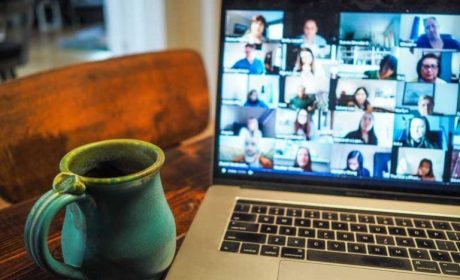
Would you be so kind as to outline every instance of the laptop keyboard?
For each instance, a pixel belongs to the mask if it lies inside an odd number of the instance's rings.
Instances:
[[[237,200],[220,248],[221,251],[281,258],[342,264],[444,275],[460,276],[460,219],[439,217],[344,209],[243,200]]]

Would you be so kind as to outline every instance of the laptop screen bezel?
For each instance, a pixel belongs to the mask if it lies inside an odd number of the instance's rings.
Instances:
[[[219,43],[217,80],[213,147],[212,178],[213,184],[247,186],[253,188],[312,193],[333,194],[340,195],[390,199],[445,203],[452,204],[460,204],[460,185],[425,183],[420,183],[416,181],[388,180],[342,178],[330,176],[326,177],[311,176],[307,180],[307,176],[287,177],[277,176],[273,173],[269,175],[252,175],[222,174],[218,165],[220,125],[222,102],[222,94],[221,96],[224,58],[225,32],[225,19],[227,10],[281,10],[277,8],[270,8],[268,3],[265,7],[261,2],[274,2],[261,0],[246,2],[242,6],[243,1],[237,1],[223,0],[221,7]],[[391,11],[386,10],[381,13],[393,12],[400,13],[422,13],[428,11],[412,10],[404,7],[404,5],[412,6],[407,2]],[[442,6],[442,9],[429,11],[438,14],[446,14],[449,9],[448,5],[455,6],[447,1],[439,1],[438,8]],[[346,12],[377,12],[375,11],[366,11],[342,10]],[[424,0],[427,4],[431,2]],[[410,185],[417,185],[416,187]]]

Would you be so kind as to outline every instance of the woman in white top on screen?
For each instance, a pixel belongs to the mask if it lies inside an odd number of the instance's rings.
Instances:
[[[305,88],[307,94],[312,93],[322,93],[328,91],[327,81],[323,69],[316,64],[313,52],[311,49],[302,47],[299,52],[296,61],[296,63],[293,70],[296,72],[300,72],[301,83]]]
[[[422,58],[418,61],[417,65],[417,69],[418,78],[416,82],[427,83],[446,83],[446,81],[442,80],[439,76],[441,72],[441,63],[440,58],[436,55],[432,53],[429,53],[422,56]]]

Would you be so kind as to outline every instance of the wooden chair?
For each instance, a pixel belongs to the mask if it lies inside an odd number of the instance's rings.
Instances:
[[[72,148],[94,141],[117,138],[134,138],[152,142],[165,149],[173,146],[205,129],[208,121],[209,103],[207,84],[204,67],[200,56],[193,51],[181,50],[142,54],[116,58],[103,61],[80,64],[34,75],[8,82],[0,86],[0,196],[13,203],[36,196],[49,189],[53,178],[58,171],[58,164],[61,157]]]

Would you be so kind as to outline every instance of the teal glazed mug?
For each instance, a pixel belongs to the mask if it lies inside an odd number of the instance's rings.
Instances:
[[[159,279],[170,264],[174,256],[176,244],[176,231],[174,219],[165,197],[159,171],[164,162],[164,152],[158,147],[144,141],[122,139],[102,141],[82,146],[73,150],[64,156],[60,164],[61,173],[55,177],[52,189],[43,195],[35,204],[27,217],[24,237],[27,251],[37,265],[58,276],[74,279]],[[58,211],[66,207],[61,241],[64,262],[56,260],[50,253],[47,240],[50,226]]]

